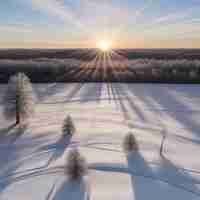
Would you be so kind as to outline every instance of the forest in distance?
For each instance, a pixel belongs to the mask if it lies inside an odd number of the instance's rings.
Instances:
[[[0,50],[0,83],[7,83],[10,76],[19,72],[23,72],[29,76],[32,82],[38,83],[59,82],[118,82],[141,83],[200,83],[200,49],[117,49],[113,51],[113,53],[106,54],[95,49],[8,49]]]
[[[92,60],[95,56],[95,52],[99,50],[96,49],[0,49],[0,59],[25,59],[46,58],[52,58],[63,59],[72,58],[80,60]],[[200,59],[200,49],[114,49],[115,52],[120,55],[128,59],[137,59],[141,58],[152,59],[187,59],[189,60]]]

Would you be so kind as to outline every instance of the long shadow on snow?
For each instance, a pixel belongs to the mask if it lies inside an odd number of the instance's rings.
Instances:
[[[94,100],[100,102],[101,95],[102,89],[102,83],[94,83],[90,84],[87,84],[80,97],[80,102],[83,103],[87,103],[89,101]]]
[[[53,144],[48,145],[40,148],[37,152],[41,152],[45,151],[43,152],[54,150],[53,154],[48,161],[43,167],[43,168],[48,167],[51,163],[56,161],[57,159],[63,155],[69,145],[71,140],[71,136],[66,136],[68,137],[61,137],[58,141]]]
[[[156,90],[155,92],[155,89],[150,92],[151,91],[146,90],[147,94],[147,95],[151,96],[154,100],[162,106],[162,107],[167,108],[171,105],[173,106],[172,109],[176,109],[176,107],[180,107],[181,109],[185,111],[189,110],[187,106],[181,102],[176,99],[170,92],[170,88],[166,87],[159,91],[159,96]],[[186,112],[176,112],[176,110],[173,110],[163,113],[167,116],[169,116],[176,121],[183,125],[184,128],[188,129],[194,134],[199,137],[200,135],[199,136],[200,123],[199,123],[191,118],[191,115]]]
[[[114,88],[113,86],[112,90],[115,94],[115,96],[117,96],[119,100],[120,109],[121,109],[124,116],[124,119],[128,121],[132,121],[133,120],[130,113],[132,112],[136,113],[139,118],[144,122],[146,121],[144,120],[146,120],[144,116],[136,105],[135,106],[133,102],[132,102],[130,98],[125,91],[123,91],[124,89],[119,85],[114,85]],[[128,109],[123,100],[121,100],[121,97],[127,97],[125,98],[129,101],[127,102],[130,106],[131,110],[128,110]],[[132,128],[132,126],[129,127]]]
[[[113,99],[116,105],[116,107],[119,107],[120,105],[121,104],[117,101],[127,100],[127,96],[122,96],[121,94],[117,94],[116,90],[114,89],[117,88],[118,83],[106,83],[106,86],[108,95],[108,99],[111,104],[111,102]]]
[[[1,177],[1,179],[5,179],[6,177],[6,181],[2,182],[0,180],[0,192],[4,190],[8,186],[14,182],[12,181],[24,180],[25,177],[30,178],[36,176],[37,176],[41,173],[39,172],[42,171],[46,168],[53,162],[54,162],[60,157],[63,155],[66,149],[70,143],[71,137],[61,137],[58,141],[53,144],[47,145],[38,149],[36,152],[34,152],[32,156],[30,154],[27,161],[27,159],[25,159],[26,162],[33,159],[33,157],[38,155],[38,153],[47,153],[50,151],[54,150],[53,154],[50,158],[45,165],[31,169],[24,170],[19,172],[13,173],[14,172],[21,166],[19,165],[24,163],[24,160],[21,163],[18,157],[17,159],[17,151],[13,148],[8,148],[10,149],[9,153],[6,147],[5,150],[7,152],[5,152],[1,150],[1,153],[3,153],[5,157],[7,162],[4,160],[3,164],[6,165],[12,157],[16,164],[11,167],[7,168],[7,170],[2,174],[8,174],[7,176]],[[29,173],[27,176],[22,174]],[[15,176],[20,176],[17,178],[15,178]],[[2,158],[4,156],[1,156],[1,160]]]
[[[139,85],[141,84],[137,85],[137,84],[133,86],[132,84],[126,84],[126,89],[130,92],[133,97],[135,97],[145,105],[145,107],[155,114],[155,115],[160,113],[160,109],[157,109],[155,103],[155,102],[152,96],[146,94],[149,94],[151,90],[152,91],[156,86],[154,85],[148,85],[148,87],[143,86],[145,85]],[[144,109],[145,111],[145,108],[141,108]]]
[[[4,146],[4,147],[8,145],[10,145],[15,142],[16,142],[17,139],[24,134],[25,134],[25,133],[28,129],[28,125],[25,125],[19,126],[15,124],[13,124],[6,128],[0,130],[0,135],[1,143],[0,145],[3,144],[2,146]]]
[[[185,142],[186,141],[195,143],[195,144],[200,142],[200,139],[193,139],[186,137],[182,136],[178,133],[168,134],[168,131],[170,131],[165,123],[164,119],[162,119],[162,117],[168,117],[172,118],[175,122],[179,122],[179,124],[183,125],[184,128],[188,129],[193,133],[197,135],[199,135],[198,131],[200,127],[200,123],[194,122],[190,116],[191,112],[187,112],[192,109],[190,109],[184,104],[178,101],[170,92],[173,88],[174,91],[178,90],[176,93],[180,93],[179,88],[181,86],[167,85],[158,86],[156,85],[147,85],[150,87],[145,87],[142,85],[135,85],[134,87],[130,87],[133,85],[128,85],[130,91],[145,103],[148,107],[153,113],[158,115],[159,114],[161,118],[160,119],[161,124],[162,128],[164,126],[166,133],[166,138],[170,137],[174,137],[176,139],[180,139]],[[155,105],[159,105],[157,109]],[[183,112],[178,111],[181,109]],[[178,107],[180,109],[177,111]],[[183,90],[180,91],[183,92]],[[197,97],[199,97],[198,94]]]
[[[121,95],[118,88],[116,86],[114,89],[114,86],[112,90],[114,95],[118,97],[119,101],[118,100],[120,108],[124,116],[124,119],[127,120],[131,120],[131,117],[128,110],[127,109],[123,101],[122,99],[121,101]]]
[[[0,136],[1,142],[2,144],[2,140],[5,141],[3,140],[7,138],[6,137],[10,134],[9,133],[12,129],[16,127],[16,124],[13,124],[5,128],[1,129],[0,130]]]
[[[187,173],[182,171],[169,161],[167,160],[161,160],[161,164],[154,169],[148,165],[148,164],[140,153],[131,153],[127,155],[128,167],[129,171],[130,169],[132,187],[133,193],[136,200],[142,200],[147,198],[152,199],[161,199],[166,198],[166,200],[170,199],[174,199],[176,198],[173,193],[169,193],[168,187],[165,191],[163,183],[167,184],[175,189],[182,190],[195,195],[196,196],[200,196],[200,190],[196,184],[200,185],[200,181],[196,180]],[[148,183],[149,179],[150,181],[147,189],[144,184]],[[157,184],[155,188],[152,184],[152,181]],[[181,197],[184,198],[184,196]]]
[[[55,200],[65,200],[66,198],[66,197],[71,200],[87,200],[91,199],[89,197],[89,194],[90,196],[87,184],[85,180],[83,179],[78,180],[76,181],[68,180],[66,176],[66,180],[63,181],[55,193],[54,197],[52,198]]]
[[[13,162],[18,162],[19,158],[20,159],[15,145],[13,144],[14,145],[9,145],[9,147],[7,148],[1,148],[0,155],[1,163],[0,161],[1,174],[3,175],[14,172],[18,167],[17,165],[12,166],[12,165],[8,167],[8,163],[9,164]],[[0,182],[0,193],[8,186],[8,182],[6,181],[4,182]],[[13,140],[12,142],[16,141],[17,137],[18,134],[11,139]]]
[[[166,200],[171,199],[177,199],[177,196],[172,192],[168,190],[174,187],[175,191],[179,190],[178,194],[181,195],[181,199],[187,200],[190,198],[186,195],[193,196],[195,200],[195,198],[200,196],[200,187],[199,189],[200,180],[197,180],[188,173],[179,168],[167,160],[161,160],[160,164],[154,165],[153,164],[154,168],[149,164],[145,160],[143,156],[139,153],[131,153],[127,156],[128,168],[122,164],[118,163],[113,164],[105,163],[92,163],[89,165],[89,169],[102,171],[123,173],[130,174],[131,178],[131,184],[134,196],[133,199],[139,200],[143,200],[147,198],[152,199],[162,199],[166,196]],[[167,185],[171,188],[166,187]],[[155,183],[156,185],[152,184]]]
[[[71,100],[75,97],[76,93],[77,95],[79,91],[83,88],[84,84],[85,83],[77,83],[75,87],[72,89],[68,95],[66,95],[64,100]]]
[[[127,102],[131,109],[130,111],[134,111],[142,122],[146,122],[147,120],[144,113],[141,110],[134,102],[134,98],[133,100],[128,93],[128,89],[124,87],[123,86],[122,84],[118,84],[118,88],[117,86],[116,88],[121,96],[125,96],[128,102]]]
[[[200,98],[200,93],[198,92],[199,90],[199,84],[194,84],[196,85],[192,84],[193,85],[187,84],[189,85],[183,84],[179,84],[177,85],[169,85],[170,89],[174,91],[178,94],[180,94],[180,96],[184,96],[188,97],[191,96],[199,100]]]
[[[48,196],[44,199],[47,200],[51,200],[52,198],[53,193],[56,187],[56,183],[54,183],[47,195]]]
[[[56,83],[54,84],[50,84],[52,85],[47,84],[47,86],[45,90],[44,92],[44,90],[42,91],[38,88],[40,87],[36,85],[36,87],[34,87],[35,92],[36,90],[37,97],[39,102],[41,102],[49,98],[54,95],[59,93],[63,91],[67,91],[69,87],[73,86],[70,84],[60,84]]]
[[[63,155],[67,148],[71,143],[70,144],[71,138],[71,136],[63,137],[62,137],[57,141],[55,143],[44,146],[36,150],[36,151],[29,155],[28,159],[32,160],[33,158],[42,154],[47,154],[53,152],[52,156],[49,159],[45,164],[39,167],[32,169],[24,170],[23,173],[31,172],[34,170],[40,170],[46,168],[48,168],[51,163],[54,162]],[[17,172],[19,173],[15,173],[15,175],[20,174],[23,172]],[[29,160],[25,159],[26,162]],[[23,161],[24,163],[24,160]]]
[[[28,129],[28,124],[25,124],[23,125],[15,128],[17,129],[14,131],[15,132],[11,134],[10,138],[10,142],[11,144],[16,142],[18,138],[25,134]]]
[[[33,178],[49,175],[55,175],[57,176],[59,174],[63,174],[64,168],[65,167],[53,167],[55,168],[42,169],[34,171],[35,170],[31,171],[31,172],[16,176],[10,176],[3,179],[1,177],[0,184],[0,192],[1,192],[6,189],[9,185],[22,181],[30,179],[35,179]]]
[[[66,90],[66,94],[67,95],[63,96],[63,99],[58,101],[47,101],[42,104],[55,104],[69,102],[74,102],[72,101],[74,100],[72,100],[81,89],[83,87],[84,83],[78,83],[70,84],[70,82],[67,86],[67,88],[66,86],[62,86],[63,88],[62,87],[63,91],[65,88],[67,89],[72,88],[73,89],[69,90],[70,92],[68,93],[68,90]],[[53,91],[52,94],[53,96]],[[74,101],[75,102],[76,102],[76,100]]]

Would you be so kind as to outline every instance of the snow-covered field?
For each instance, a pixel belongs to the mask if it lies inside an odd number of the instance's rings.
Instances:
[[[95,200],[169,200],[195,200],[200,199],[200,100],[199,85],[164,85],[130,84],[114,84],[100,83],[84,84],[79,83],[75,84],[43,84],[33,85],[37,96],[36,112],[30,120],[29,127],[23,132],[17,133],[17,129],[12,127],[12,123],[5,120],[2,110],[4,105],[2,99],[7,85],[0,85],[0,117],[1,121],[0,134],[0,200],[86,200],[90,199]],[[89,164],[89,172],[85,182],[70,182],[64,174],[63,169],[68,151],[72,148],[78,148]],[[127,157],[121,146],[124,136],[131,131],[137,137],[140,149],[139,153]],[[63,120],[70,113],[76,125],[77,132],[69,142],[61,138],[61,129]],[[160,157],[159,150],[164,135],[164,158]]]

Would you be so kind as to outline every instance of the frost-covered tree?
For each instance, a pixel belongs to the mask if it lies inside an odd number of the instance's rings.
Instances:
[[[66,175],[68,176],[70,180],[77,180],[81,178],[85,175],[86,175],[87,171],[87,165],[85,160],[81,155],[78,150],[75,149],[70,151],[67,158],[67,162],[65,170]]]
[[[138,144],[136,139],[134,135],[132,133],[128,133],[124,138],[123,143],[123,148],[126,153],[133,152],[135,152],[139,150]]]
[[[28,118],[33,113],[34,109],[34,100],[31,82],[30,81],[28,77],[23,73],[18,73],[9,79],[7,91],[5,97],[6,104],[5,109],[5,114],[8,119],[16,117],[16,125],[21,123],[24,119]]]
[[[76,129],[73,121],[71,117],[72,116],[67,116],[64,120],[62,130],[63,136],[71,136],[75,133]]]

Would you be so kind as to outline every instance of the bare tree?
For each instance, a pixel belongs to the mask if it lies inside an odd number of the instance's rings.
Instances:
[[[63,126],[62,130],[63,136],[71,136],[75,133],[76,129],[73,121],[71,117],[69,116],[68,116],[64,119]]]
[[[31,82],[28,77],[23,73],[18,73],[10,78],[8,85],[7,91],[5,97],[6,105],[5,110],[5,114],[8,119],[13,118],[15,115],[16,121],[16,125],[21,124],[22,120],[28,117],[33,113],[34,109],[34,101]]]
[[[128,133],[125,137],[123,143],[123,148],[126,153],[133,152],[135,152],[139,150],[138,144],[135,137],[132,133]]]
[[[85,175],[86,175],[87,171],[87,165],[85,160],[80,154],[78,150],[71,150],[69,153],[67,158],[67,162],[65,172],[68,177],[72,180],[77,180],[81,178]]]

